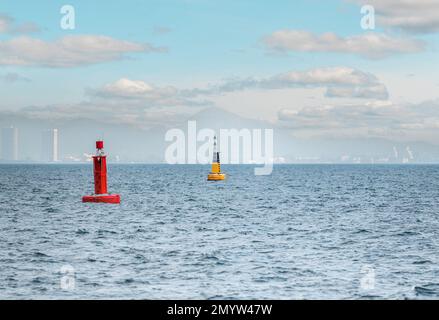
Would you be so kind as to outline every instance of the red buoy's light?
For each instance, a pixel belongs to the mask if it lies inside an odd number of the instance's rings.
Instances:
[[[96,149],[103,149],[104,145],[104,142],[102,141],[96,141]]]

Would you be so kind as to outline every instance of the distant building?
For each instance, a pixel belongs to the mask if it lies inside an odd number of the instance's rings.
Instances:
[[[59,158],[58,157],[58,151],[59,153],[58,145],[58,129],[49,129],[51,130],[47,130],[43,131],[42,136],[42,161],[47,162],[57,162]]]
[[[2,130],[1,145],[1,156],[2,160],[7,161],[17,161],[18,159],[18,129],[13,127],[8,127],[10,128],[3,128]]]

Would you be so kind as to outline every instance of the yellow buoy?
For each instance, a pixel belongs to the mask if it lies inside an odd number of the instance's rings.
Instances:
[[[216,145],[217,147],[216,140],[216,135],[214,138],[214,146],[213,159],[211,172],[208,175],[207,181],[216,181],[225,180],[226,176],[224,173],[221,173],[220,158],[220,152],[217,152]]]

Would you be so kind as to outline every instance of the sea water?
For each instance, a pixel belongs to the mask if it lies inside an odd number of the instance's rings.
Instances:
[[[0,165],[0,298],[12,299],[300,299],[439,298],[439,166],[431,165],[276,165],[271,176],[254,176],[254,166],[235,165],[221,166],[229,176],[225,182],[206,182],[209,165],[109,165],[109,191],[121,194],[122,205],[81,204],[81,196],[93,193],[92,169],[89,165]]]

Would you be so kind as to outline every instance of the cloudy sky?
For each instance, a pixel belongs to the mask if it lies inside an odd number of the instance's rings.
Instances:
[[[361,25],[363,0],[298,1],[226,0],[220,1],[192,0],[104,1],[74,0],[67,2],[75,8],[75,30],[65,30],[60,27],[62,1],[1,1],[0,7],[0,117],[17,116],[35,119],[87,119],[146,128],[158,125],[170,126],[205,108],[216,107],[233,112],[242,117],[266,121],[275,128],[290,129],[294,136],[375,137],[436,143],[439,131],[439,0],[370,0],[366,2],[375,8],[375,30],[364,30]]]

